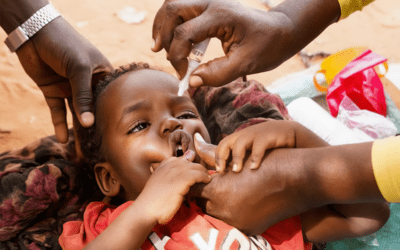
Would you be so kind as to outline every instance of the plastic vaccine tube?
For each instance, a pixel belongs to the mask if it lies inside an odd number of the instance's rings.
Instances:
[[[188,64],[188,68],[186,73],[183,79],[180,81],[179,86],[178,96],[182,96],[184,92],[188,89],[189,85],[189,78],[192,72],[199,66],[202,59],[204,55],[210,41],[210,38],[208,38],[203,41],[199,43],[194,45],[188,58],[189,63]]]

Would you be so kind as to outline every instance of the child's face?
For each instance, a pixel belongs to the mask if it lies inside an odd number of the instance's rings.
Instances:
[[[181,97],[177,96],[178,88],[178,79],[164,72],[148,69],[142,69],[137,71],[125,73],[109,84],[107,88],[99,97],[96,117],[102,133],[102,151],[108,164],[112,166],[114,176],[124,188],[126,199],[133,200],[140,194],[151,174],[150,165],[155,170],[161,161],[175,156],[179,156],[188,149],[195,151],[193,137],[196,132],[200,133],[206,141],[210,141],[209,136],[204,124],[200,118],[197,110],[187,93]]]

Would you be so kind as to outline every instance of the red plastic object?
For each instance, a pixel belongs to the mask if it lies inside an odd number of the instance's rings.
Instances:
[[[340,73],[336,75],[328,89],[326,98],[332,116],[337,117],[339,106],[344,96],[348,96],[360,109],[365,109],[386,116],[387,112],[383,86],[379,77],[373,67],[387,61],[387,59],[379,55],[374,53],[370,50],[367,50],[361,54],[344,67]]]

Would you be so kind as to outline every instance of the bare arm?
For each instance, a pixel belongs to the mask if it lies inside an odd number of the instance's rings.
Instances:
[[[267,152],[262,160],[260,168],[255,171],[245,167],[240,174],[231,171],[213,176],[212,181],[207,185],[197,185],[193,190],[194,195],[203,198],[206,212],[234,226],[248,234],[258,234],[278,222],[314,208],[330,204],[347,204],[385,201],[379,190],[372,170],[371,155],[372,143],[363,143],[340,146],[328,146],[316,148],[277,149]],[[203,159],[213,159],[213,157],[202,157],[212,151],[209,145],[195,145]],[[297,135],[311,141],[322,143],[319,138],[311,139],[316,135],[307,130]],[[296,140],[295,146],[299,146],[300,141]]]
[[[145,214],[146,210],[141,207],[140,202],[135,202],[125,210],[94,240],[87,245],[84,249],[90,250],[91,249],[95,250],[104,249],[125,249],[140,249],[143,243],[146,239],[152,228],[156,225],[156,221]]]
[[[390,214],[389,204],[385,200],[384,202],[349,204],[331,204],[318,208],[312,209],[301,214],[302,225],[304,240],[308,242],[321,243],[339,240],[346,238],[351,238],[364,236],[372,233],[380,229],[386,222],[389,218]],[[296,128],[296,147],[302,148],[321,147],[330,145],[324,141],[312,140],[307,140],[307,137],[311,135],[304,127],[301,126]],[[312,182],[310,186],[314,186]]]
[[[198,182],[208,183],[211,178],[206,170],[202,165],[192,162],[195,158],[194,152],[188,152],[191,153],[181,157],[173,157],[162,162],[154,169],[144,188],[134,202],[125,210],[95,239],[87,245],[86,249],[112,249],[114,250],[139,249],[142,245],[153,227],[157,224],[165,224],[171,220],[180,207],[185,196],[189,190],[190,186]],[[99,164],[95,166],[100,170],[95,172],[97,177],[97,181],[101,183],[105,182],[107,178],[106,169]],[[119,181],[115,179],[116,184]]]
[[[372,233],[380,229],[386,222],[389,218],[390,214],[390,210],[387,202],[380,202],[378,203],[366,203],[337,205],[329,205],[307,211],[301,214],[302,225],[304,240],[310,242],[317,243],[334,241],[346,238],[352,238],[364,236]]]
[[[73,28],[63,17],[57,17],[41,29],[20,47],[16,51],[19,59],[25,71],[39,87],[43,93],[50,110],[57,140],[63,143],[68,142],[68,127],[67,127],[65,98],[72,99],[73,108],[81,125],[85,127],[91,126],[94,121],[94,117],[92,113],[92,83],[95,84],[99,78],[113,69],[107,58],[96,48]],[[8,34],[27,20],[40,9],[49,3],[47,0],[2,0],[0,8],[0,25]]]
[[[196,87],[202,84],[213,86],[222,86],[242,76],[270,70],[276,67],[294,55],[314,39],[327,27],[339,19],[341,12],[338,0],[287,0],[272,10],[266,11],[246,7],[235,1],[219,0],[220,1],[204,0],[185,1],[181,0],[166,1],[156,15],[153,25],[153,37],[155,41],[153,51],[159,51],[164,48],[168,53],[168,59],[182,77],[186,71],[188,63],[187,58],[193,43],[198,43],[209,37],[216,37],[221,40],[222,46],[226,56],[218,58],[201,66],[192,74],[198,76],[196,81],[191,78],[190,85]]]
[[[2,0],[0,10],[0,26],[4,29],[7,34],[11,33],[13,30],[24,22],[30,17],[38,10],[42,7],[49,3],[47,0],[35,0],[31,1],[23,0]]]

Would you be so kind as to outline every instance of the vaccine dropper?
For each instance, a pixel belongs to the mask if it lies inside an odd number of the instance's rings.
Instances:
[[[192,72],[199,66],[202,59],[204,55],[208,45],[210,41],[210,38],[208,38],[203,41],[199,43],[194,45],[188,58],[188,68],[186,74],[182,80],[180,81],[179,86],[178,96],[182,96],[184,92],[188,89],[189,85],[189,78]]]

